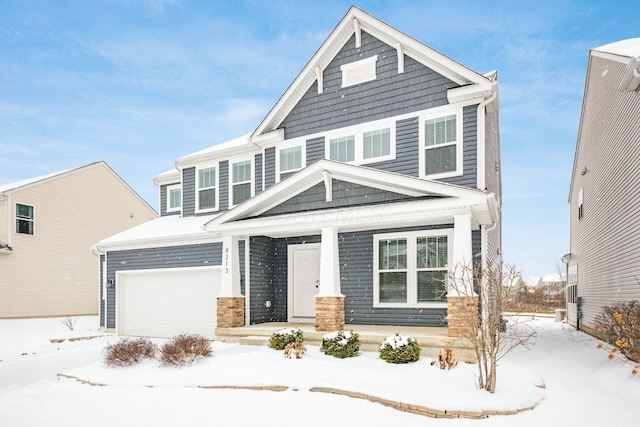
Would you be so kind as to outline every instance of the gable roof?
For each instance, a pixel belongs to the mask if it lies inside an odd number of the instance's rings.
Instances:
[[[134,190],[104,161],[98,161],[82,166],[48,174],[8,184],[0,185],[0,195],[9,195],[15,192],[39,185],[73,174],[95,167],[104,167],[111,173],[133,194],[152,211],[156,211]]]
[[[331,183],[333,179],[376,188],[416,198],[430,196],[445,198],[457,198],[466,200],[471,204],[493,204],[486,213],[492,222],[496,220],[495,200],[492,195],[480,190],[395,173],[367,167],[347,164],[325,159],[321,159],[290,177],[278,183],[234,208],[218,216],[204,225],[207,230],[213,230],[218,226],[222,224],[249,218],[255,218],[308,189],[320,183],[324,182],[327,189],[327,197],[330,197]]]
[[[479,92],[483,98],[490,96],[493,90],[495,74],[482,75],[457,62],[352,5],[347,13],[292,83],[252,134],[250,138],[255,141],[262,135],[277,130],[279,126],[317,79],[317,74],[323,71],[353,34],[363,30],[380,40],[458,84],[463,87],[450,90],[450,94],[456,93],[457,99],[476,99]]]

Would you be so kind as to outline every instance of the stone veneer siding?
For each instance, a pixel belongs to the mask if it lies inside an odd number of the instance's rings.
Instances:
[[[217,327],[222,328],[227,328],[243,326],[245,325],[245,297],[218,297],[217,302]]]
[[[474,328],[473,321],[478,322],[478,296],[447,296],[447,302],[448,336],[459,338],[474,336]]]
[[[315,329],[319,332],[331,332],[345,329],[344,328],[345,321],[344,308],[345,296],[334,296],[330,297],[316,297],[316,318]]]

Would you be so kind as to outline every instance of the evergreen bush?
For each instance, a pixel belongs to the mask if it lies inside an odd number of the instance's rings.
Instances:
[[[302,344],[304,342],[303,331],[296,327],[286,328],[274,332],[271,336],[269,340],[269,347],[276,350],[284,350],[287,344],[294,343]]]
[[[406,363],[418,361],[420,357],[421,349],[414,337],[396,334],[388,337],[384,340],[379,349],[380,357],[388,363]]]
[[[339,358],[345,358],[357,356],[359,353],[360,346],[359,335],[352,331],[346,331],[342,330],[324,335],[322,339],[321,350],[323,353]]]

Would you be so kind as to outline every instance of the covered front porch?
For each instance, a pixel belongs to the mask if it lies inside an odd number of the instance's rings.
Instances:
[[[462,338],[448,337],[448,327],[397,326],[379,325],[346,324],[343,329],[359,333],[362,351],[378,351],[380,345],[386,337],[397,333],[414,337],[420,346],[424,357],[436,358],[442,348],[449,347],[453,349],[457,359],[464,362],[475,363],[476,359],[475,351],[468,340]],[[314,323],[282,322],[269,322],[260,324],[235,327],[216,327],[216,339],[223,342],[236,343],[243,345],[268,345],[269,338],[275,331],[285,328],[297,327],[303,331],[305,343],[313,345],[320,345],[325,332],[316,331]]]

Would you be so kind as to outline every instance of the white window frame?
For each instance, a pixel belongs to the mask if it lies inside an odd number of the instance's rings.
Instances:
[[[583,218],[584,214],[583,203],[584,205],[584,195],[583,188],[580,188],[579,192],[578,193],[578,220],[580,220]]]
[[[463,175],[463,110],[462,106],[446,106],[432,109],[422,113],[419,117],[419,148],[420,175],[422,178],[433,179],[461,176]],[[427,148],[425,144],[425,123],[427,120],[440,118],[456,114],[456,142],[447,143],[447,145],[455,145],[456,149],[456,168],[452,171],[430,174],[426,174],[426,164],[427,152],[430,148]],[[434,148],[443,146],[444,144],[430,147]]]
[[[381,308],[415,308],[419,307],[446,308],[447,302],[418,302],[418,293],[417,238],[422,237],[447,236],[448,250],[447,257],[448,261],[447,266],[447,273],[450,273],[453,260],[453,229],[448,228],[446,229],[440,229],[379,234],[373,236],[373,263],[374,267],[373,276],[373,306]],[[391,302],[380,302],[379,263],[379,241],[389,239],[407,239],[407,303]]]
[[[182,188],[181,184],[174,184],[172,185],[168,185],[166,188],[166,212],[177,212],[181,211],[182,207]],[[176,207],[172,207],[170,206],[171,198],[171,192],[175,190],[180,190],[180,205]]]
[[[218,162],[213,162],[200,165],[196,167],[195,176],[195,189],[196,193],[195,202],[195,213],[200,213],[218,211],[220,206],[219,202],[220,192],[220,181],[219,176],[220,170]],[[204,169],[212,168],[213,166],[215,169],[215,179],[216,185],[212,187],[208,187],[202,188],[199,187],[199,172]],[[216,190],[215,195],[215,206],[211,208],[200,209],[200,191],[203,190],[210,189],[213,188]]]
[[[377,62],[378,56],[375,55],[368,58],[341,65],[341,87],[343,88],[363,83],[377,79]]]
[[[306,167],[306,139],[295,139],[290,142],[276,147],[276,182],[281,182],[281,174],[286,173],[288,174],[297,172],[302,169]],[[280,171],[280,151],[296,147],[300,147],[301,151],[301,167],[284,171]]]
[[[15,234],[26,235],[35,235],[35,206],[30,204],[15,202],[14,213],[15,220],[14,227]],[[31,208],[33,218],[18,217],[18,205],[26,206]],[[31,222],[31,227],[32,233],[22,233],[18,231],[18,220],[26,221]]]
[[[372,122],[365,125],[353,126],[329,132],[325,134],[325,159],[331,159],[330,152],[331,140],[343,137],[354,136],[355,154],[354,160],[346,163],[349,164],[362,165],[392,160],[396,158],[396,120],[387,120]],[[390,138],[389,149],[389,155],[375,157],[364,159],[364,133],[385,129],[389,129]]]
[[[235,207],[241,203],[233,204],[233,189],[235,185],[244,184],[250,184],[250,196],[248,200],[255,195],[254,182],[255,170],[253,157],[239,157],[235,158],[229,159],[229,177],[228,181],[229,185],[228,195],[229,193],[228,202],[229,208]],[[233,165],[242,162],[249,162],[250,166],[251,174],[251,179],[248,181],[236,182],[238,183],[233,182]]]

